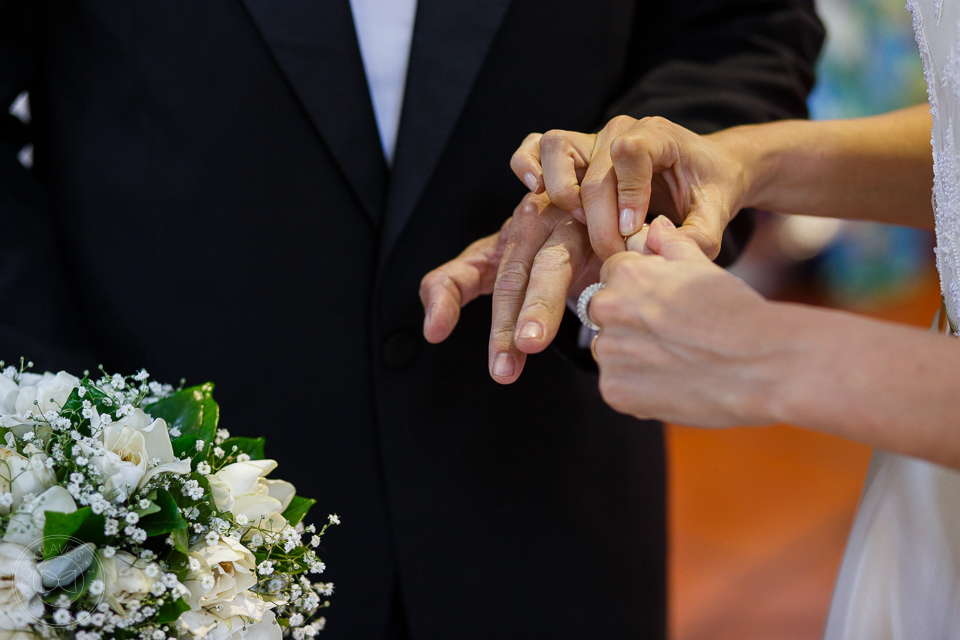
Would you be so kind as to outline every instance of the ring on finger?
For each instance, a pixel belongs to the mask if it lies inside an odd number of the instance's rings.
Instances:
[[[577,315],[583,325],[589,329],[595,331],[599,331],[600,327],[591,320],[589,314],[589,305],[592,298],[596,293],[605,287],[605,283],[599,282],[588,286],[583,290],[578,299],[577,306]]]

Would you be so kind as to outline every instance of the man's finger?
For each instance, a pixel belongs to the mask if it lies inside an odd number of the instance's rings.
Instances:
[[[628,251],[649,255],[653,253],[651,249],[647,245],[647,240],[650,228],[649,225],[644,224],[639,231],[626,239],[626,246]]]
[[[491,376],[498,382],[505,384],[513,383],[521,373],[526,355],[518,349],[514,341],[517,320],[523,304],[534,259],[552,233],[557,223],[568,216],[551,204],[545,195],[527,195],[515,212],[508,234],[493,289],[491,332],[489,346],[489,364]]]
[[[544,189],[543,184],[543,172],[541,166],[540,143],[542,135],[538,133],[532,133],[527,136],[513,155],[510,162],[511,168],[515,174],[527,187],[533,194],[542,193]]]
[[[446,339],[456,326],[462,307],[480,295],[492,293],[493,286],[503,249],[505,231],[509,225],[509,219],[500,232],[474,242],[458,257],[427,274],[421,281],[420,296],[425,312],[424,335],[428,342],[439,343]]]
[[[586,222],[580,195],[580,182],[590,162],[596,136],[576,132],[553,130],[544,134],[539,143],[541,164],[546,192],[553,203],[561,209],[569,213],[582,222]]]
[[[571,219],[564,223],[558,224],[534,260],[522,307],[516,322],[515,343],[520,350],[528,354],[537,353],[546,348],[554,339],[562,319],[571,285],[583,273],[589,251],[589,239],[585,226]]]

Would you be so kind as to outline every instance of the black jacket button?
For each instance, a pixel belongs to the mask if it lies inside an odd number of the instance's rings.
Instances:
[[[410,366],[416,357],[419,346],[419,336],[410,330],[402,329],[391,333],[382,341],[381,356],[385,365],[392,369],[400,369]]]

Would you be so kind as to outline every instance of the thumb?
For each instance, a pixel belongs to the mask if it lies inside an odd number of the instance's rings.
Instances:
[[[677,229],[673,222],[664,216],[659,216],[650,226],[646,246],[654,253],[661,256],[670,261],[680,260],[709,262],[709,258],[705,255],[695,240],[681,229]]]

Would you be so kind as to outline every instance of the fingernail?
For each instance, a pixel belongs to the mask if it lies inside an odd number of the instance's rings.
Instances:
[[[582,207],[578,207],[571,212],[571,215],[579,221],[582,222],[586,222],[585,212]]]
[[[668,218],[665,216],[660,216],[659,219],[662,225],[666,226],[666,227],[675,229],[676,227],[674,223]]]
[[[499,377],[509,377],[513,375],[515,370],[515,360],[511,355],[505,352],[502,352],[496,356],[492,369],[493,375]]]
[[[538,339],[543,337],[544,333],[543,329],[539,323],[531,321],[524,324],[517,337],[522,339],[527,338]]]
[[[524,177],[524,182],[527,186],[532,192],[536,192],[539,187],[539,179],[533,172],[527,172]]]
[[[619,225],[620,234],[624,236],[629,236],[636,232],[637,222],[637,218],[636,211],[631,208],[625,208],[620,212]]]

